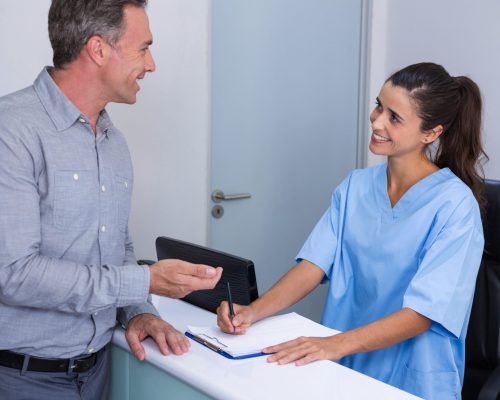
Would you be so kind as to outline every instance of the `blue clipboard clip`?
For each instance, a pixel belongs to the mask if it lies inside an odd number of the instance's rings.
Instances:
[[[269,354],[261,352],[249,354],[238,356],[234,356],[224,351],[222,347],[219,347],[211,343],[199,336],[194,335],[189,332],[185,332],[185,335],[189,338],[203,345],[213,351],[229,359],[238,360],[250,358],[262,356],[269,355]],[[223,344],[220,345],[224,346]]]

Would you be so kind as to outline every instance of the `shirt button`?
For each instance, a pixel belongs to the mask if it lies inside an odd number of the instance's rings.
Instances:
[[[91,353],[95,350],[93,348],[89,348],[88,351],[88,353]]]
[[[128,188],[128,183],[126,180],[124,183],[125,188]]]
[[[106,189],[105,185],[102,185],[101,188],[102,192],[105,192],[106,190]]]
[[[105,232],[106,231],[106,227],[107,226],[103,225],[101,227],[101,232]]]
[[[78,180],[79,178],[79,176],[76,172],[73,176],[74,181],[75,180]]]
[[[79,118],[79,122],[83,123],[87,123],[86,122],[84,118]]]
[[[95,311],[94,316],[97,316],[98,314],[98,312],[96,312]]]

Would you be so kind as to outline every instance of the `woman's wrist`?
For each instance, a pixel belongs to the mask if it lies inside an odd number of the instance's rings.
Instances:
[[[265,295],[257,299],[249,305],[252,315],[253,320],[252,323],[259,321],[267,317],[271,316],[277,312],[281,311],[281,309],[273,309],[272,305],[273,303],[268,296]]]
[[[249,305],[250,310],[252,317],[252,321],[250,322],[254,323],[264,318],[265,316],[266,315],[262,315],[262,311],[259,303],[261,303],[260,299],[257,299]]]
[[[359,343],[357,343],[356,336],[352,331],[345,331],[332,336],[329,339],[331,346],[331,355],[330,359],[337,360],[349,355],[354,354],[360,352],[359,347],[360,349]]]

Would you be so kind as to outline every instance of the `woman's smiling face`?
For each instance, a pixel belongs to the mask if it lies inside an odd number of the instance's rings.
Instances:
[[[415,104],[413,103],[407,90],[403,88],[395,86],[390,82],[386,82],[382,88],[376,102],[376,106],[370,115],[372,133],[369,148],[375,154],[396,157],[404,156],[409,154],[413,155],[417,153],[422,154],[428,141],[427,136],[421,129],[422,120],[417,114],[417,110]]]

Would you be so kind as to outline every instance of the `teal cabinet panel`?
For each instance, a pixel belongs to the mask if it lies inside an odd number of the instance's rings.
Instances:
[[[147,362],[140,362],[133,357],[130,353],[116,346],[112,346],[112,362],[109,400],[168,400],[172,399],[193,400],[204,400],[212,398],[164,371]]]
[[[117,400],[129,400],[129,360],[130,354],[122,349],[112,344],[111,349],[111,360],[110,383],[110,389],[108,399]]]

